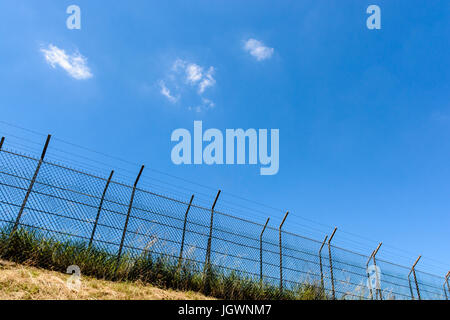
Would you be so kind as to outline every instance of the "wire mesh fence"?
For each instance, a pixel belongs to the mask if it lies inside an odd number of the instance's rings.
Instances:
[[[190,277],[199,277],[200,289],[208,291],[215,290],[206,286],[213,273],[215,277],[220,276],[225,292],[236,290],[236,280],[254,294],[240,297],[265,298],[377,299],[448,299],[449,293],[446,278],[421,271],[334,246],[331,239],[313,239],[241,218],[233,215],[197,205],[191,200],[182,201],[139,188],[138,178],[128,184],[116,180],[113,171],[109,176],[99,176],[45,160],[44,153],[40,159],[1,147],[0,152],[0,227],[3,241],[9,240],[19,230],[30,232],[44,239],[62,243],[73,243],[103,252],[103,258],[111,262],[110,274],[115,276],[126,268],[128,273],[144,273],[146,268],[153,268],[164,259],[173,268],[190,268]],[[7,257],[5,245],[1,245],[0,256]],[[150,258],[152,263],[141,261],[142,257]],[[223,297],[237,297],[222,292]],[[136,270],[136,265],[145,267]],[[35,250],[42,250],[42,244]]]

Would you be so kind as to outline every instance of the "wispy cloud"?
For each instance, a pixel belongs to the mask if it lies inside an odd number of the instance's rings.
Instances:
[[[184,100],[190,100],[189,103],[197,106],[195,107],[188,107],[189,110],[194,110],[199,112],[203,110],[213,108],[216,104],[211,100],[204,97],[204,93],[208,88],[213,87],[216,83],[214,76],[215,69],[211,65],[209,68],[205,68],[195,63],[187,61],[178,58],[173,64],[165,80],[160,80],[159,83],[161,89],[160,93],[173,103],[177,102],[184,96]],[[171,93],[176,91],[176,95]]]
[[[167,87],[164,81],[162,79],[159,83],[161,89],[160,93],[167,98],[170,102],[174,103],[177,102],[178,98],[179,97],[172,96],[170,91]]]
[[[253,56],[259,61],[265,60],[271,58],[274,52],[274,48],[271,48],[264,45],[265,44],[260,41],[255,39],[249,39],[245,42],[244,49],[244,50],[248,52]]]
[[[207,71],[204,71],[204,68],[194,63],[189,62],[179,59],[177,59],[173,65],[172,70],[177,73],[180,72],[184,72],[186,81],[191,85],[198,87],[198,91],[201,95],[206,89],[206,88],[214,86],[216,82],[213,76],[214,72],[214,67],[209,67]]]
[[[213,79],[214,68],[212,67],[210,67],[206,73],[204,75],[202,80],[200,81],[199,86],[199,93],[203,93],[204,92],[206,88],[214,86],[216,82],[214,78]]]
[[[186,72],[187,79],[190,83],[194,84],[201,80],[203,76],[202,71],[203,73],[203,69],[199,66],[196,64],[192,63],[187,65],[185,70]]]
[[[69,55],[62,49],[61,49],[51,44],[46,48],[42,48],[41,51],[44,55],[47,62],[54,68],[58,66],[65,70],[72,78],[79,80],[83,80],[91,78],[93,76],[87,64],[87,59],[79,53],[77,52],[73,54]]]

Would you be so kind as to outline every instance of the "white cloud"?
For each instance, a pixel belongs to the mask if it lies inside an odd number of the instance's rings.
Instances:
[[[186,72],[186,76],[188,81],[194,84],[202,79],[203,76],[202,71],[203,73],[203,69],[199,66],[197,64],[191,63],[192,64],[188,64],[185,70]]]
[[[41,51],[44,55],[47,62],[54,68],[57,66],[59,66],[65,70],[69,75],[75,79],[80,80],[88,79],[93,76],[87,64],[87,58],[84,57],[78,52],[71,55],[66,54],[64,50],[50,44],[47,49],[43,48],[42,47]]]
[[[165,84],[165,83],[162,79],[159,83],[159,84],[161,88],[161,94],[165,96],[170,102],[175,103],[178,99],[178,97],[176,97],[172,96],[170,91]]]
[[[216,82],[213,76],[215,69],[211,65],[205,73],[203,68],[197,64],[188,62],[177,58],[172,67],[172,71],[176,73],[184,72],[186,82],[192,85],[197,85],[200,94],[204,92],[206,88],[214,86]],[[174,78],[173,73],[170,78]]]
[[[214,67],[211,66],[207,69],[195,63],[186,61],[181,59],[177,59],[172,66],[170,72],[166,75],[165,80],[160,80],[159,83],[161,89],[160,93],[166,97],[172,103],[178,102],[183,96],[183,100],[188,100],[188,103],[196,105],[195,107],[188,107],[189,110],[194,110],[198,112],[207,109],[214,108],[215,104],[212,100],[208,99],[203,96],[207,88],[212,87],[217,83],[213,76],[215,71]],[[172,94],[173,90],[177,95]],[[191,90],[195,87],[195,91]]]
[[[212,67],[210,67],[199,84],[199,93],[203,93],[205,90],[207,88],[215,85],[216,82],[214,78],[213,79],[214,68]]]
[[[272,54],[273,56],[274,49],[266,46],[262,42],[255,39],[250,39],[246,41],[244,46],[244,50],[248,52],[253,56],[259,61],[260,61],[271,58]]]

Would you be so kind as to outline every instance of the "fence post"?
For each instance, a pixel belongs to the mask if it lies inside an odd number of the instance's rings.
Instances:
[[[373,289],[371,285],[370,279],[370,275],[368,269],[368,267],[369,263],[373,256],[375,252],[375,250],[373,250],[366,263],[366,272],[367,274],[369,287],[370,299],[373,300]]]
[[[378,272],[376,268],[377,267],[376,262],[376,256],[382,244],[382,242],[381,241],[373,254],[373,262],[375,267],[376,277],[376,292],[377,300],[379,295],[381,301],[382,300],[383,300],[381,288],[381,284]]]
[[[208,295],[210,291],[210,277],[211,261],[210,263],[211,256],[212,234],[213,225],[214,211],[218,198],[221,192],[219,189],[211,209],[210,223],[210,227],[208,240],[206,254],[205,259],[205,263],[203,272],[204,276],[204,292],[207,296]]]
[[[330,237],[328,241],[329,258],[330,270],[331,279],[332,289],[332,295],[334,301],[336,298],[335,292],[334,279],[332,261],[331,247],[330,243],[334,236],[336,231],[337,231],[337,227],[336,226]]]
[[[0,151],[2,148],[3,144],[5,140],[5,137],[2,137],[0,141]]]
[[[446,285],[447,283],[447,286],[450,293],[450,287],[448,281],[448,279],[450,275],[450,271],[446,274],[443,286],[444,293],[446,298],[447,301],[448,299],[448,297],[447,292]]]
[[[450,271],[449,271],[446,276],[446,281],[449,292],[450,292],[449,277],[450,279]]]
[[[204,271],[208,267],[209,270],[211,251],[212,235],[213,223],[214,213],[214,209],[216,205],[218,198],[221,192],[219,189],[211,209],[210,223],[209,238],[208,236],[207,250],[205,260],[205,264]]]
[[[416,287],[419,300],[421,300],[421,297],[418,283],[415,270],[415,267],[419,260],[420,260],[421,256],[420,255],[413,267],[413,274],[415,282]]]
[[[417,280],[415,271],[415,267],[419,261],[421,257],[422,256],[419,256],[413,265],[408,275],[408,279],[410,290],[411,296],[414,301],[415,299],[413,293],[412,287],[411,285],[410,276],[412,272],[413,274],[415,283],[417,292],[418,294],[418,299],[421,300],[420,292],[419,289]]]
[[[270,219],[271,218],[267,218],[267,220],[264,226],[260,235],[260,282],[261,286],[263,282],[263,257],[262,240],[263,234],[267,226]]]
[[[194,195],[192,195],[190,200],[189,204],[185,213],[184,223],[182,237],[180,251],[179,256],[179,260],[178,265],[180,265],[182,258],[184,246],[185,236],[187,220],[188,214],[194,198]]]
[[[322,261],[321,252],[325,244],[328,237],[328,235],[326,235],[319,250],[319,259],[320,265],[321,281],[321,285],[323,291],[324,289],[324,285],[323,268]]]
[[[120,260],[125,238],[126,236],[127,228],[130,216],[132,209],[133,202],[136,189],[138,183],[144,168],[144,164],[142,166],[137,177],[133,186],[132,192],[130,200],[126,219],[121,240],[117,257],[117,261],[115,270],[114,275],[114,277],[116,277],[119,266]]]
[[[51,135],[48,135],[39,161],[27,191],[23,201],[17,217],[13,228],[11,234],[13,234],[17,229],[20,223],[20,220],[32,189],[37,178],[38,173],[42,165],[51,137]]]
[[[99,205],[97,214],[94,225],[91,235],[90,241],[89,243],[89,247],[91,247],[93,241],[97,226],[100,215],[102,208],[105,196],[110,183],[113,175],[114,174],[114,170],[112,170],[108,179],[101,198]]]
[[[289,210],[285,215],[279,227],[279,239],[280,257],[280,294],[283,290],[283,277],[282,258],[282,227],[289,213]]]

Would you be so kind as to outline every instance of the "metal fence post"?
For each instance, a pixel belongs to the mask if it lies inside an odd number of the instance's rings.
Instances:
[[[182,258],[184,246],[185,236],[187,220],[188,214],[190,210],[194,197],[192,194],[189,204],[185,213],[184,223],[182,237],[180,251],[179,256],[179,260],[178,264],[180,265]]]
[[[447,289],[445,287],[447,283],[447,287],[448,289],[450,294],[450,286],[448,280],[450,276],[450,271],[446,274],[444,283],[443,287],[446,299],[447,300],[448,300]]]
[[[411,285],[410,276],[412,272],[413,274],[415,283],[417,292],[418,294],[418,299],[421,300],[420,292],[419,289],[417,280],[415,271],[415,267],[419,261],[421,257],[422,256],[419,256],[413,265],[408,275],[408,279],[410,290],[411,296],[414,301],[415,299],[413,293],[412,287]]]
[[[263,234],[267,226],[270,219],[271,218],[267,218],[267,220],[264,226],[260,235],[260,282],[261,286],[263,282],[263,255],[262,240]]]
[[[376,279],[376,296],[378,300],[378,295],[380,298],[380,300],[383,300],[381,288],[380,278],[377,269],[376,260],[376,256],[382,244],[382,242],[380,242],[378,246],[375,250],[372,256],[373,258],[373,262],[375,267]]]
[[[319,250],[319,259],[320,265],[321,281],[321,285],[323,291],[324,289],[324,283],[323,268],[322,261],[321,252],[325,244],[328,237],[328,235],[326,235]]]
[[[418,296],[418,299],[421,300],[421,297],[418,283],[416,275],[415,266],[420,259],[421,257],[420,255],[419,257],[413,268],[413,274],[415,282],[417,292]]]
[[[135,194],[136,188],[144,168],[144,164],[142,166],[137,177],[133,186],[132,192],[130,200],[126,219],[124,227],[120,245],[117,257],[117,261],[114,275],[116,276],[118,270],[122,252],[123,247],[125,238],[126,236],[127,228],[131,212]]]
[[[210,227],[206,253],[205,262],[204,271],[209,270],[211,253],[212,235],[213,223],[214,213],[214,209],[216,205],[218,198],[221,192],[219,189],[211,209],[210,223]]]
[[[101,198],[99,205],[97,214],[91,236],[89,243],[89,247],[91,247],[95,234],[98,222],[102,208],[105,196],[110,183],[113,175],[114,174],[114,170],[112,170],[108,179]]]
[[[368,267],[369,263],[373,256],[375,252],[375,250],[373,250],[366,263],[366,272],[367,274],[369,287],[370,299],[373,300],[373,289],[371,285],[370,279],[370,275],[368,269]]]
[[[285,215],[279,227],[279,239],[280,257],[280,292],[284,291],[283,290],[283,276],[282,257],[282,227],[289,213],[289,210]]]
[[[0,141],[0,151],[2,148],[3,144],[5,140],[5,137],[2,137]]]
[[[446,276],[446,281],[449,292],[450,292],[449,277],[450,279],[450,271],[449,271]]]
[[[216,205],[219,196],[221,192],[221,190],[219,190],[217,194],[211,209],[210,223],[210,227],[208,240],[206,254],[205,259],[205,263],[203,272],[204,278],[204,294],[209,295],[211,287],[210,278],[211,280],[211,255],[212,237],[213,225],[214,213],[214,209]]]
[[[331,247],[330,243],[334,236],[336,231],[337,231],[337,227],[336,226],[330,237],[328,241],[329,258],[330,270],[331,281],[332,287],[332,297],[334,301],[336,298],[335,292],[334,279],[332,261]]]
[[[52,135],[48,135],[41,156],[30,183],[23,201],[17,217],[13,228],[11,234],[13,234],[17,229],[20,223],[20,220],[28,200],[30,194],[37,178],[37,176],[44,160],[45,155]]]

